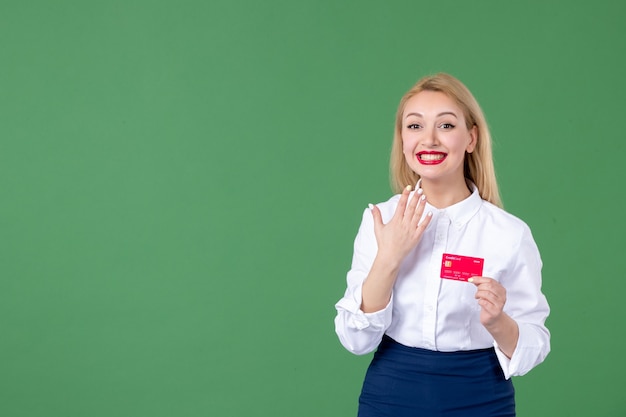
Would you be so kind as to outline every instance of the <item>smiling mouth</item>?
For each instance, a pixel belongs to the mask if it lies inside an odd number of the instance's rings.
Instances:
[[[416,154],[416,155],[419,162],[425,165],[432,165],[441,163],[445,159],[447,155],[446,153],[438,152],[420,152]]]

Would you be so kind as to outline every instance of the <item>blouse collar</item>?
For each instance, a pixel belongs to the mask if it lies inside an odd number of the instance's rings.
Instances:
[[[471,181],[472,192],[470,196],[459,202],[445,208],[439,209],[427,203],[426,207],[426,211],[430,210],[434,213],[439,213],[439,215],[443,215],[449,218],[452,224],[459,228],[463,227],[479,210],[483,202],[483,201],[475,184]],[[417,188],[419,188],[421,184],[421,178],[417,184]]]

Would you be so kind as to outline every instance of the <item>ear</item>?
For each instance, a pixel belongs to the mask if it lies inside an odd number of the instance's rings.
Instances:
[[[470,137],[470,141],[467,146],[466,148],[466,152],[471,154],[474,150],[477,144],[478,132],[477,126],[473,125],[471,129],[469,131]]]

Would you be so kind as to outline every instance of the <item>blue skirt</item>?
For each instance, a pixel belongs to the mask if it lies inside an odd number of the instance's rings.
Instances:
[[[485,417],[515,417],[514,387],[510,379],[505,379],[493,348],[479,350],[452,352],[440,352],[404,346],[385,335],[368,369],[359,400],[359,417]]]

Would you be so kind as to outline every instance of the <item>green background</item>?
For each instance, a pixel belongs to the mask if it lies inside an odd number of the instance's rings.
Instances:
[[[357,357],[342,349],[333,331],[334,303],[342,296],[354,238],[363,208],[390,197],[387,169],[395,109],[400,96],[421,76],[438,71],[453,73],[469,86],[483,107],[493,132],[496,164],[505,208],[530,224],[544,260],[544,290],[551,304],[552,351],[545,363],[516,381],[518,416],[625,416],[623,343],[624,295],[623,237],[626,232],[623,214],[626,6],[620,1],[426,1],[136,1],[0,1],[0,415],[5,416],[353,416],[369,356]]]

